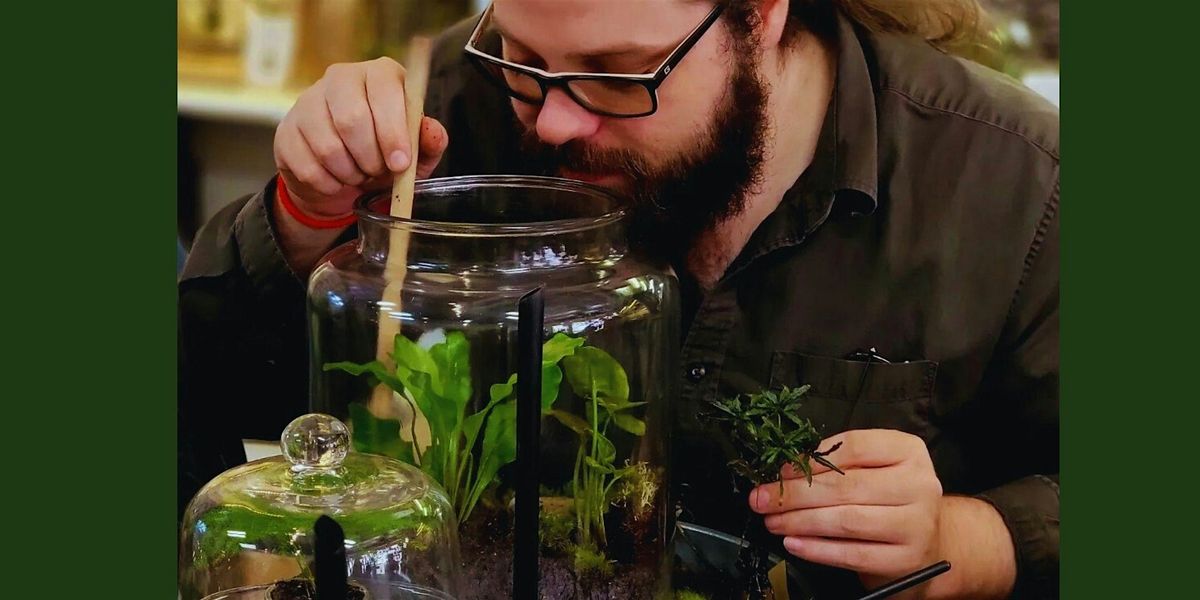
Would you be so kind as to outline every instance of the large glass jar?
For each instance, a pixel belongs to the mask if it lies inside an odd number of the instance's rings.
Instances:
[[[669,411],[677,374],[679,312],[677,283],[671,272],[631,252],[618,200],[603,189],[572,181],[544,177],[474,176],[418,182],[412,220],[389,217],[386,193],[359,200],[359,240],[331,251],[308,281],[313,409],[347,418],[355,450],[385,454],[419,466],[447,490],[460,520],[464,565],[463,598],[511,598],[512,525],[517,306],[520,296],[541,285],[545,302],[540,453],[540,590],[542,598],[649,598],[669,587],[671,512],[668,505]]]
[[[314,553],[314,524],[323,514],[335,519],[343,529],[347,571],[353,599],[365,596],[377,600],[424,600],[457,598],[459,586],[459,559],[456,521],[446,494],[425,473],[400,461],[377,455],[349,452],[349,431],[343,423],[328,415],[312,414],[296,418],[285,430],[280,441],[283,454],[232,468],[209,482],[187,506],[182,524],[179,569],[181,599],[295,600],[311,596]]]

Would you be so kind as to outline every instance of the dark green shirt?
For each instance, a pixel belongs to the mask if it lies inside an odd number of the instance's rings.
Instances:
[[[812,384],[805,413],[828,433],[854,428],[897,428],[925,439],[946,493],[983,497],[1000,511],[1017,545],[1018,597],[1057,597],[1059,532],[1058,441],[1058,273],[1059,147],[1057,110],[1011,80],[910,38],[865,33],[843,19],[838,26],[838,80],[813,163],[758,230],[712,291],[702,294],[684,278],[686,319],[674,476],[686,519],[740,533],[745,522],[746,494],[733,491],[720,434],[698,413],[707,398],[785,385]],[[180,502],[211,476],[243,459],[237,440],[244,437],[275,438],[289,420],[305,411],[307,374],[303,283],[287,268],[275,241],[268,204],[273,186],[222,211],[199,235],[180,283]],[[487,85],[461,55],[470,22],[447,31],[439,44],[427,99],[427,113],[445,123],[452,140],[437,175],[528,172],[517,148],[517,132],[508,99]],[[851,355],[870,349],[891,363],[866,362]],[[852,587],[857,583],[844,575],[830,579]]]

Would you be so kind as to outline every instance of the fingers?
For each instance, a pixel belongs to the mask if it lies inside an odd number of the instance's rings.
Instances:
[[[440,161],[448,145],[448,135],[442,124],[435,119],[428,117],[423,117],[418,158],[417,177],[422,178],[428,177]]]
[[[928,453],[923,440],[917,436],[896,430],[884,429],[853,430],[837,434],[823,441],[818,448],[823,454],[837,447],[824,458],[843,470],[859,468],[878,468],[892,466],[908,460],[928,459]],[[782,469],[781,476],[786,479],[803,478],[804,473],[788,464]],[[816,461],[810,461],[814,475],[832,470]]]
[[[751,492],[749,500],[751,508],[760,514],[772,514],[794,510],[850,504],[893,506],[904,504],[912,499],[909,487],[896,484],[904,471],[899,469],[852,469],[842,475],[831,471],[814,476],[811,487],[803,478],[783,480],[782,491],[779,482],[773,482],[759,486]]]
[[[277,130],[275,140],[276,165],[285,180],[289,190],[298,197],[305,198],[317,196],[330,196],[339,192],[343,186],[341,182],[327,171],[311,150],[294,123],[285,120]]]
[[[330,92],[331,88],[345,88],[354,86],[354,76],[346,69],[336,69],[344,65],[333,65],[327,72],[327,76],[300,96],[296,104],[284,119],[284,123],[295,127],[309,151],[320,163],[322,167],[344,185],[358,186],[366,177],[344,142],[335,122],[335,118],[345,127],[346,116],[335,116],[330,110],[329,97],[331,93],[344,95],[344,92]]]
[[[919,507],[910,506],[840,505],[836,506],[791,511],[785,513],[768,515],[764,520],[765,527],[772,533],[783,536],[814,537],[826,537],[892,543],[899,543],[911,538],[910,528],[925,524]]]
[[[372,110],[368,102],[365,79],[359,71],[331,77],[330,84],[326,88],[325,101],[332,123],[337,134],[354,161],[358,169],[367,176],[376,177],[385,173],[387,169],[377,140]]]
[[[362,192],[391,186],[394,173],[408,168],[413,154],[406,119],[403,67],[391,59],[382,58],[364,63],[332,65],[320,81],[303,93],[277,129],[275,143],[276,164],[295,200],[306,205],[306,209],[321,213],[328,209],[349,210],[350,199]],[[417,177],[427,177],[438,163],[448,144],[446,129],[434,119],[424,118],[421,125],[420,148]]]
[[[309,119],[296,125],[307,147],[320,163],[323,168],[337,179],[342,185],[356,186],[366,179],[365,174],[360,170],[335,129],[327,111],[325,118]]]
[[[861,574],[874,574],[887,573],[897,569],[907,569],[912,553],[906,546],[877,542],[823,538],[819,537],[788,536],[784,538],[783,543],[788,552],[799,558],[811,562],[855,571]]]
[[[407,168],[411,159],[411,145],[408,132],[403,82],[404,70],[402,66],[390,59],[382,58],[366,64],[365,73],[365,87],[367,99],[374,119],[374,131],[381,155],[392,172],[400,172]]]

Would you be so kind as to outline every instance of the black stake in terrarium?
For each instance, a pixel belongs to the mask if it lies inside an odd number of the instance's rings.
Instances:
[[[459,592],[459,562],[457,524],[446,493],[422,471],[394,459],[350,451],[350,437],[346,426],[329,415],[311,414],[296,418],[284,431],[280,444],[284,455],[258,460],[226,471],[204,487],[190,503],[184,517],[180,553],[180,597],[185,600],[360,600],[455,599]]]
[[[544,302],[542,288],[538,288],[521,298],[518,304],[518,393],[517,408],[516,487],[514,529],[513,578],[513,600],[538,600],[539,531],[539,510],[540,506],[538,460],[540,449],[542,334],[544,323]]]
[[[327,515],[321,515],[313,526],[314,542],[314,557],[311,568],[312,577],[301,576],[266,586],[254,586],[261,588],[265,587],[265,597],[269,600],[363,600],[367,597],[365,589],[360,585],[348,582],[344,531],[336,521]],[[257,591],[253,589],[248,592],[221,596],[230,600],[246,598],[259,598]]]
[[[315,579],[315,600],[341,600],[350,599],[344,533],[338,522],[323,514],[317,521],[314,527],[315,543],[314,575]]]

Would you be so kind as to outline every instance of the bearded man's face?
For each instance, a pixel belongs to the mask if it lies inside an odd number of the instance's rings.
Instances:
[[[722,19],[705,34],[658,88],[659,109],[650,116],[628,119],[601,116],[587,111],[560,89],[552,89],[540,106],[513,99],[513,109],[524,131],[522,147],[537,170],[547,174],[577,179],[612,189],[628,199],[636,233],[652,242],[656,250],[675,257],[682,256],[700,233],[741,210],[747,193],[760,181],[766,123],[765,110],[767,90],[758,73],[751,40],[734,37]],[[652,71],[712,9],[711,3],[682,0],[611,1],[607,0],[496,0],[493,18],[502,34],[504,59],[553,72],[639,73]]]

